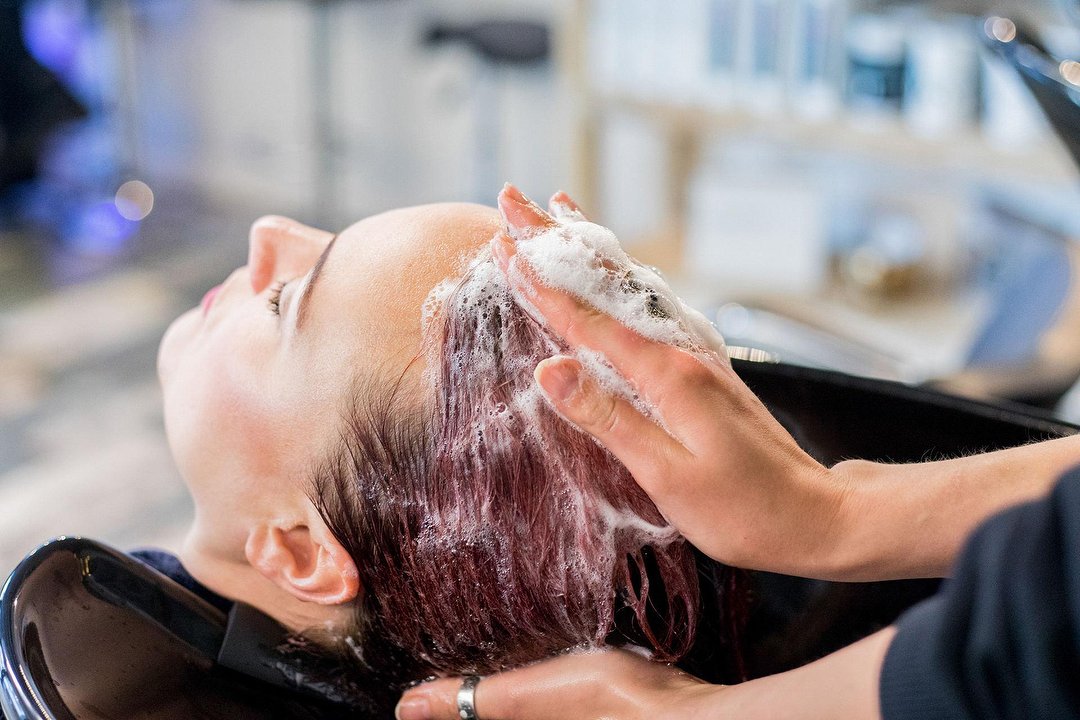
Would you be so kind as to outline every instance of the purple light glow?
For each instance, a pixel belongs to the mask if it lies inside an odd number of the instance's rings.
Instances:
[[[138,231],[141,223],[122,217],[114,202],[108,200],[95,203],[84,208],[73,218],[70,232],[66,234],[66,244],[71,248],[87,254],[108,255],[118,254]]]

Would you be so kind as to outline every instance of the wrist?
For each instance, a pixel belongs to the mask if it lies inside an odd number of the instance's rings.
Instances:
[[[843,490],[844,500],[831,562],[831,576],[822,578],[850,582],[859,582],[943,576],[949,565],[954,543],[950,539],[960,539],[966,534],[953,531],[960,513],[955,500],[941,490],[953,484],[945,463],[891,464],[849,459],[830,468]]]
[[[769,523],[758,523],[757,533],[749,532],[746,554],[740,566],[784,574],[826,580],[844,580],[850,558],[850,535],[852,519],[858,515],[850,509],[855,483],[848,468],[827,468],[806,455],[800,461],[780,472],[786,479],[781,487],[774,491],[772,504],[762,510],[760,517],[769,517]]]
[[[738,718],[742,720],[773,720],[777,718],[816,720],[843,718],[854,720],[880,720],[879,688],[881,671],[886,653],[895,634],[895,628],[889,627],[812,663],[795,669],[728,687],[715,686],[711,698],[703,698],[700,714],[684,716],[698,718]]]
[[[866,543],[865,528],[873,523],[874,500],[870,498],[872,488],[875,487],[880,463],[855,459],[842,461],[827,469],[823,492],[827,499],[830,522],[822,527],[823,534],[821,560],[812,577],[835,581],[857,581],[863,579],[878,560],[874,547]]]

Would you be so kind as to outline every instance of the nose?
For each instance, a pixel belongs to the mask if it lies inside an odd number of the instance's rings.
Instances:
[[[333,237],[333,233],[310,227],[291,219],[278,216],[264,216],[252,224],[249,234],[248,267],[253,290],[257,295],[277,279],[291,279],[307,272]]]

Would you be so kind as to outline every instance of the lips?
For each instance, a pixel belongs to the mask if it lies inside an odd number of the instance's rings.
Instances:
[[[210,289],[204,296],[201,302],[202,313],[204,317],[206,316],[214,302],[217,295],[221,288],[221,284]]]

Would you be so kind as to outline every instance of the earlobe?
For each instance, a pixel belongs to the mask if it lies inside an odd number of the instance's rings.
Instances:
[[[359,576],[351,557],[332,535],[323,528],[313,529],[306,525],[297,525],[287,529],[269,524],[262,524],[252,529],[245,544],[245,554],[249,563],[264,576],[299,600],[324,605],[337,605],[347,603],[355,599],[359,592]]]

